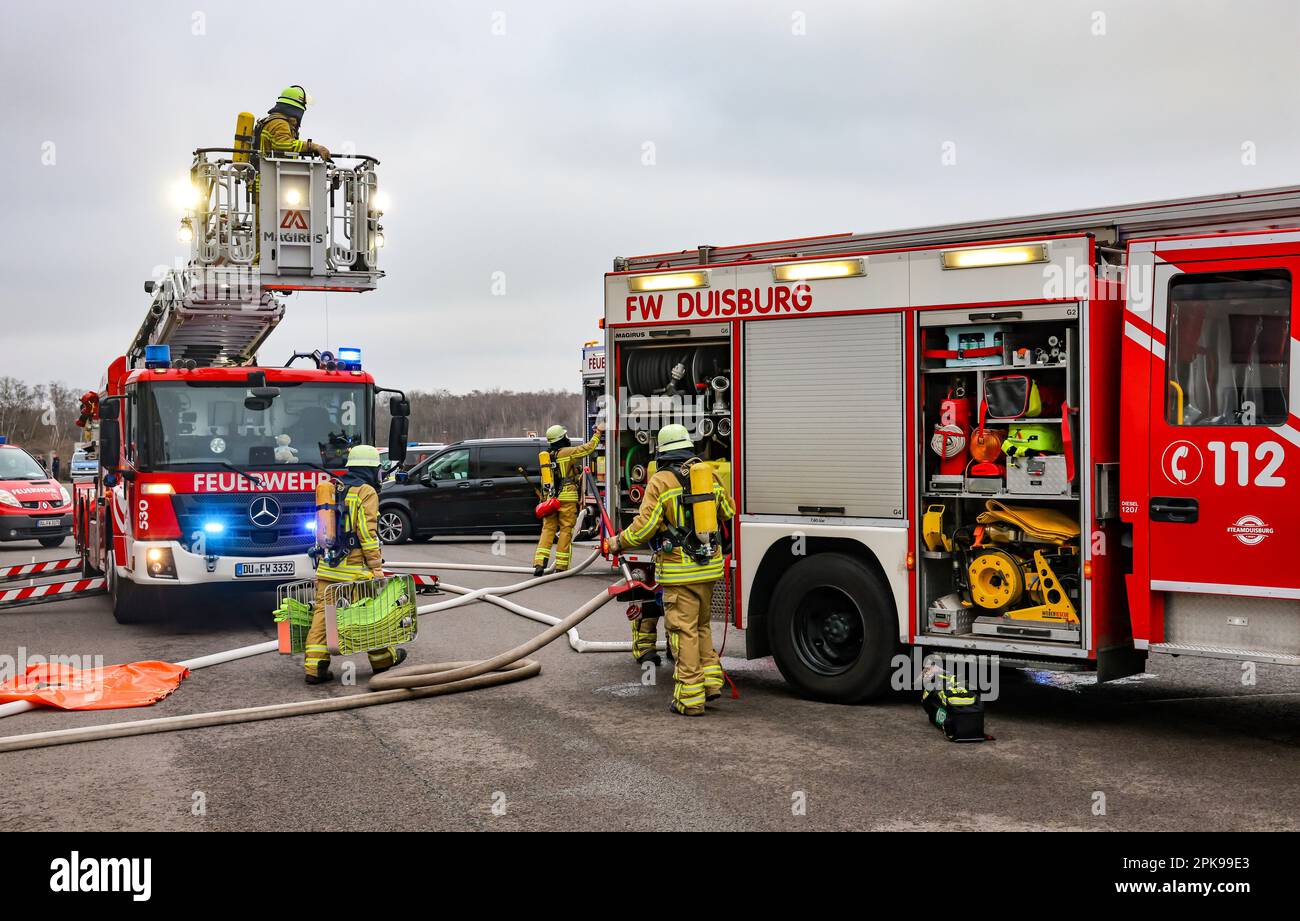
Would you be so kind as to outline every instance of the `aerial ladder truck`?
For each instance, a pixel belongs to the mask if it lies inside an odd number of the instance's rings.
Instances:
[[[402,392],[376,387],[355,347],[293,354],[282,366],[259,363],[259,351],[285,314],[285,299],[295,292],[368,292],[379,283],[378,253],[384,244],[376,158],[360,155],[324,160],[309,156],[258,155],[238,139],[235,147],[196,149],[190,173],[193,196],[181,220],[179,238],[191,246],[187,264],[144,284],[152,302],[125,353],[110,363],[95,399],[83,400],[87,425],[98,425],[100,472],[95,481],[76,485],[74,532],[84,576],[102,576],[119,622],[139,621],[147,613],[166,614],[221,585],[267,587],[312,575],[316,484],[342,470],[350,446],[374,443],[376,394],[390,393],[390,457],[401,460],[406,451],[409,404]]]

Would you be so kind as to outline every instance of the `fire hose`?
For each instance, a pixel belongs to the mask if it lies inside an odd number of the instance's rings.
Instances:
[[[603,554],[598,550],[572,570],[535,577],[507,586],[469,589],[458,586],[444,586],[462,595],[454,599],[418,607],[417,614],[435,613],[482,599],[529,618],[553,624],[528,642],[486,660],[432,663],[400,667],[373,676],[368,684],[370,693],[132,721],[25,734],[0,738],[0,752],[13,751],[339,711],[467,691],[522,680],[541,674],[541,663],[527,657],[565,634],[576,651],[627,651],[631,643],[583,641],[575,628],[614,596],[606,589],[562,619],[506,601],[501,596],[581,573]],[[177,663],[194,669],[276,650],[278,642],[271,641]],[[0,718],[33,709],[28,702],[0,706]],[[613,528],[602,506],[602,525],[608,535]],[[632,580],[626,563],[620,563],[626,578]],[[472,564],[457,564],[460,569],[477,568]],[[493,572],[509,567],[483,567]]]

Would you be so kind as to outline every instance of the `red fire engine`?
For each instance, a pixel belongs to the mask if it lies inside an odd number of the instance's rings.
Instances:
[[[789,683],[808,696],[844,701],[868,698],[886,688],[900,645],[1051,668],[1095,668],[1103,680],[1139,672],[1150,652],[1300,664],[1300,568],[1292,568],[1300,519],[1296,277],[1300,272],[1300,188],[1245,193],[892,232],[827,236],[619,258],[605,278],[607,395],[619,424],[608,441],[609,509],[615,521],[629,521],[652,461],[650,432],[670,420],[692,427],[698,453],[728,478],[738,507],[728,588],[714,602],[746,632],[748,656],[771,654]]]
[[[296,291],[369,291],[378,283],[377,252],[383,242],[373,157],[338,158],[351,165],[300,158],[250,157],[247,148],[197,150],[190,175],[195,195],[181,223],[181,239],[193,243],[189,264],[145,286],[153,301],[127,353],[110,364],[99,393],[83,400],[83,424],[99,424],[100,474],[94,482],[77,484],[74,528],[84,570],[104,573],[118,621],[134,621],[149,611],[175,610],[164,602],[226,582],[260,586],[310,577],[315,515],[314,489],[319,479],[341,470],[351,445],[375,443],[375,380],[362,369],[359,349],[294,355],[283,368],[258,365],[257,350],[284,315],[283,295]],[[390,459],[404,458],[409,405],[398,390],[391,400]]]

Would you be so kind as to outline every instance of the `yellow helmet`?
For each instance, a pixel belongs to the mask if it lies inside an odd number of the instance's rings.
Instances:
[[[299,85],[291,85],[282,91],[277,100],[277,105],[284,105],[304,112],[311,101],[309,96],[303,87]]]
[[[546,438],[548,442],[555,442],[567,437],[567,430],[563,425],[556,424],[549,427],[546,432]]]
[[[346,462],[346,467],[372,467],[376,468],[380,466],[380,453],[376,447],[369,445],[356,445],[351,448],[348,454]]]
[[[694,446],[689,433],[685,426],[678,424],[669,424],[659,430],[657,438],[657,447],[659,452],[663,452],[681,449],[689,449]]]

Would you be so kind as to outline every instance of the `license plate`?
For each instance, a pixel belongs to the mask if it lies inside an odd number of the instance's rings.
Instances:
[[[275,561],[271,562],[243,562],[235,564],[235,578],[254,577],[277,576],[285,575],[292,577],[295,573],[295,564],[290,561]]]
[[[43,528],[50,527],[59,527],[62,523],[62,518],[54,518],[52,519],[39,519],[37,522],[37,527]]]

